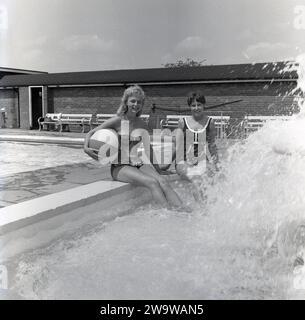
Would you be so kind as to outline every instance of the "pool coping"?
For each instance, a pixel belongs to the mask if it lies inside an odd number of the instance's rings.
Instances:
[[[129,192],[131,197],[139,197],[147,191],[148,189],[141,187],[134,186],[128,183],[103,180],[79,186],[62,191],[42,196],[5,207],[0,208],[0,236],[4,235],[8,233],[36,223],[42,220],[46,220],[65,213],[77,208],[84,207],[96,202],[113,198],[116,196],[122,196]],[[178,176],[177,174],[164,175],[170,181],[177,180]],[[110,205],[114,205],[115,203],[111,201]]]
[[[94,202],[106,199],[132,189],[134,187],[129,184],[115,181],[98,181],[92,183],[47,195],[25,201],[5,207],[0,209],[0,235],[19,229],[30,224],[33,224],[39,221],[44,220],[79,207],[85,206]]]
[[[0,230],[0,263],[6,263],[15,257],[24,253],[37,249],[43,249],[55,241],[59,241],[82,234],[88,230],[101,226],[116,219],[135,212],[141,206],[150,202],[152,198],[148,189],[138,186],[134,186],[130,184],[111,181],[99,181],[50,195],[22,202],[18,204],[0,209],[0,217],[1,221]],[[36,203],[41,207],[35,208]],[[60,198],[60,202],[55,202]],[[50,203],[52,198],[54,203]],[[3,212],[7,215],[2,216]],[[68,198],[62,199],[63,196]]]
[[[84,138],[64,137],[45,136],[39,135],[41,136],[29,135],[20,135],[7,134],[3,135],[0,135],[0,141],[5,142],[23,142],[40,143],[61,144],[67,144],[83,146],[84,144],[85,139]]]

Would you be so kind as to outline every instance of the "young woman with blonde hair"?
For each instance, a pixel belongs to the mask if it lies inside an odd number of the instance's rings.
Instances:
[[[159,174],[149,159],[149,154],[152,148],[144,142],[144,160],[135,159],[131,156],[124,162],[121,161],[125,152],[123,148],[119,148],[118,162],[111,164],[111,174],[114,180],[125,182],[146,187],[150,190],[154,200],[164,207],[171,208],[175,208],[183,210],[184,206],[180,198],[170,185],[167,179]],[[131,133],[137,129],[145,129],[148,133],[148,126],[140,117],[142,112],[145,100],[145,96],[144,92],[140,86],[135,85],[125,89],[120,106],[117,111],[117,115],[106,121],[102,124],[89,132],[86,137],[84,148],[85,152],[93,158],[98,160],[98,154],[89,148],[89,141],[91,136],[97,131],[101,129],[114,129],[120,138],[126,133],[129,137],[129,150],[138,143],[141,138],[135,139]],[[129,128],[129,132],[125,133],[122,125],[125,120],[128,124]]]

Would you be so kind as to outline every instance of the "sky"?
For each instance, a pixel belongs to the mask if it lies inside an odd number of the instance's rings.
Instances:
[[[265,62],[292,60],[305,50],[305,0],[80,0],[0,0],[0,67],[6,67],[56,72],[148,68],[160,68],[166,63],[188,58],[201,61],[208,65]]]

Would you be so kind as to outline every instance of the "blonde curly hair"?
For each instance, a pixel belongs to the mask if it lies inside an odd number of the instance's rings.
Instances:
[[[124,91],[121,101],[120,106],[117,111],[116,114],[121,117],[125,115],[123,114],[126,114],[128,110],[127,103],[129,97],[134,96],[139,97],[142,101],[142,102],[144,106],[145,98],[145,94],[142,88],[138,85],[134,85],[129,87]],[[136,115],[138,117],[142,114],[142,110],[144,108],[141,108],[141,110],[138,111]]]

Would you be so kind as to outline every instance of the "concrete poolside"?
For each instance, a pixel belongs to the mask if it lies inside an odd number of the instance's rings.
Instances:
[[[93,163],[89,162],[87,163],[83,163],[58,166],[32,171],[22,172],[2,177],[0,177],[0,208],[50,194],[66,190],[94,182],[104,180],[111,180],[110,171],[109,167],[99,168]]]
[[[84,133],[70,132],[58,132],[31,130],[9,129],[0,129],[0,145],[2,149],[0,156],[0,208],[8,206],[40,197],[78,187],[84,185],[88,185],[97,181],[112,181],[110,173],[110,166],[102,166],[84,153],[82,148],[85,135]]]
[[[6,129],[0,129],[0,143],[2,151],[0,155],[0,208],[57,192],[66,190],[101,180],[111,180],[110,171],[109,167],[102,167],[84,153],[82,147],[85,134],[80,133],[66,132],[61,133],[55,132],[32,130]],[[57,139],[62,139],[62,143],[57,143]],[[42,139],[49,138],[49,143]],[[37,139],[36,141],[30,140],[33,138]]]
[[[4,141],[27,142],[34,142],[49,143],[62,144],[79,145],[79,146],[83,145],[85,134],[87,133],[71,132],[44,131],[34,130],[12,129],[0,129],[0,141]]]
[[[134,199],[130,204],[138,202],[135,198],[137,192],[127,184],[113,181],[110,175],[110,167],[100,165],[85,154],[82,147],[69,142],[65,144],[43,143],[24,142],[18,141],[19,137],[30,137],[35,135],[39,138],[47,136],[53,138],[54,133],[45,133],[41,136],[39,132],[30,133],[17,131],[13,135],[11,130],[7,130],[1,137],[0,146],[2,151],[0,155],[0,239],[3,247],[9,238],[13,241],[18,230],[22,233],[28,230],[27,226],[36,230],[38,222],[47,219],[46,225],[50,224],[53,217],[66,220],[66,214],[58,216],[77,208],[84,212],[84,207],[95,203],[103,208],[105,217],[115,214],[112,207],[119,204],[124,210],[128,209],[126,205],[122,206],[120,200]],[[10,137],[16,137],[18,142],[10,141],[4,141],[8,131]],[[68,136],[77,138],[77,134],[65,133],[61,135],[64,140]],[[75,220],[75,216],[67,220]]]
[[[86,134],[87,133],[75,132],[64,132],[52,131],[40,130],[42,131],[36,130],[16,129],[1,128],[0,131],[0,137],[5,136],[11,135],[18,136],[22,135],[31,136],[44,136],[63,137],[67,137],[84,138]]]

